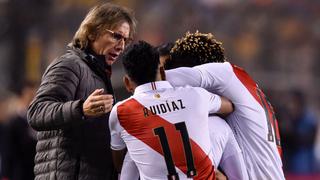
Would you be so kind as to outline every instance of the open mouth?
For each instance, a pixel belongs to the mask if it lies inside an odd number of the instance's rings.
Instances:
[[[115,62],[119,55],[114,53],[108,53],[107,60],[106,60],[109,65],[110,65],[114,62]]]

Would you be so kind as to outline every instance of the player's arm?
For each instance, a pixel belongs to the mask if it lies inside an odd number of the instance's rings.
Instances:
[[[232,67],[230,63],[224,62],[226,63],[209,63],[193,67],[194,68],[183,67],[165,71],[166,79],[168,81],[175,87],[189,85],[195,87],[201,87],[211,92],[215,92],[218,90],[223,90],[231,81],[233,77],[233,71]]]
[[[221,96],[220,95],[221,101],[221,105],[220,110],[215,114],[217,114],[222,117],[226,117],[227,116],[234,111],[234,106],[232,102],[226,98]]]
[[[209,114],[214,114],[226,116],[233,112],[234,108],[234,107],[231,101],[226,98],[209,92],[204,89],[200,88],[198,88],[198,89],[206,102],[207,100],[209,110]]]
[[[178,68],[170,70],[166,70],[165,72],[166,76],[166,80],[169,81],[171,85],[175,87],[184,86],[188,85],[194,87],[200,87],[202,79],[202,78],[201,74],[199,70],[193,68],[181,67],[182,68]]]
[[[225,147],[225,151],[223,153],[219,166],[228,178],[230,180],[236,180],[240,179],[244,180],[249,179],[248,176],[246,169],[245,163],[243,157],[243,155],[237,142],[232,132],[230,132],[229,135],[228,141]]]
[[[114,106],[110,114],[109,119],[109,127],[110,131],[111,139],[110,143],[112,151],[113,162],[118,173],[122,172],[121,171],[123,161],[127,150],[126,151],[126,146],[122,138],[121,137],[121,131],[123,131],[123,127],[121,126],[117,117],[117,106],[118,105]]]

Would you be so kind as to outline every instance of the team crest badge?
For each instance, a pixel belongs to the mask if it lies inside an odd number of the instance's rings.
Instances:
[[[161,97],[160,94],[156,93],[155,95],[154,93],[154,98],[160,99],[159,98]]]

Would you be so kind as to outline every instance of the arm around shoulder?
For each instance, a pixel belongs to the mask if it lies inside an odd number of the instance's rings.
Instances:
[[[171,85],[175,87],[184,86],[188,85],[194,87],[199,87],[201,86],[202,78],[200,71],[197,70],[197,69],[185,67],[180,67],[182,68],[178,68],[170,70],[165,71],[166,73],[166,80],[170,82]]]
[[[206,101],[208,105],[208,109],[210,114],[216,114],[221,116],[226,116],[233,112],[234,108],[232,102],[224,97],[220,96],[216,94],[211,93],[206,90],[202,88],[197,88],[200,93],[205,101]]]
[[[227,116],[234,111],[234,106],[232,102],[226,98],[224,97],[220,97],[221,99],[221,105],[220,110],[216,113],[218,114],[222,116],[222,117],[226,117]]]

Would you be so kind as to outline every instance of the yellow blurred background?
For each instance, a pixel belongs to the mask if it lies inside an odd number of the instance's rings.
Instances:
[[[289,180],[299,177],[320,178],[320,133],[318,132],[320,111],[320,1],[314,0],[116,0],[110,1],[133,9],[138,20],[138,32],[134,40],[142,39],[156,46],[168,42],[174,41],[188,31],[193,31],[209,32],[213,33],[217,40],[222,41],[228,61],[243,67],[259,84],[274,105],[281,132],[284,155],[284,168]],[[39,82],[42,74],[49,63],[64,52],[66,47],[85,15],[91,7],[102,1],[92,0],[0,0],[0,73],[0,105],[1,111],[0,122],[10,117],[16,110],[16,102],[24,87],[25,81],[32,81]],[[119,100],[128,96],[123,87],[121,81],[123,73],[120,61],[113,66],[112,79],[116,94]]]

